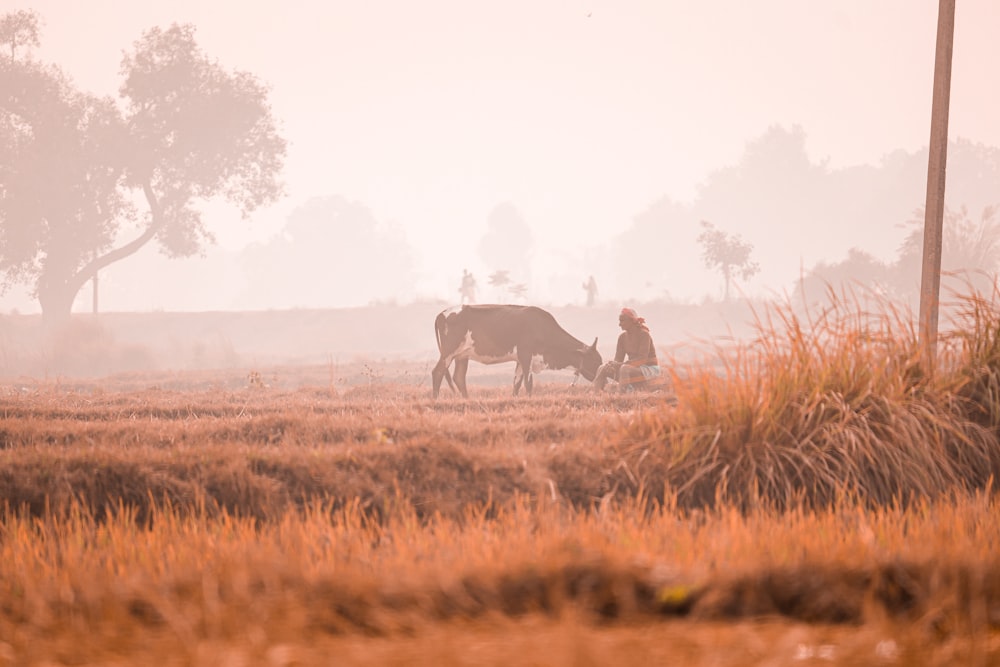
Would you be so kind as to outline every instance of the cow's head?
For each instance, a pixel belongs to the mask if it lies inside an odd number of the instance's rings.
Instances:
[[[599,368],[602,364],[602,358],[600,354],[597,350],[597,339],[596,337],[592,345],[582,349],[582,360],[578,369],[579,373],[589,381],[593,381]]]

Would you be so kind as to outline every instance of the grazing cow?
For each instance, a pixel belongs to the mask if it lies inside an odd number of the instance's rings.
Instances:
[[[440,312],[435,321],[435,330],[440,357],[432,372],[433,395],[437,398],[443,378],[454,391],[456,384],[463,397],[467,397],[466,375],[470,359],[487,364],[491,364],[516,361],[513,392],[516,397],[523,381],[527,394],[531,394],[533,386],[532,372],[547,369],[560,369],[572,367],[589,381],[594,379],[603,359],[596,348],[597,338],[590,347],[567,333],[549,312],[534,306],[512,305],[465,305],[459,309],[455,308]],[[454,385],[448,369],[455,362]]]

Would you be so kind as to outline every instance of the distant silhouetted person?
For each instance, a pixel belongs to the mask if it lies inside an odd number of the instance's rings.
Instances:
[[[475,303],[476,282],[474,276],[466,270],[464,268],[461,284],[459,291],[461,295],[461,303]]]
[[[603,390],[608,380],[616,380],[624,391],[649,388],[653,378],[659,377],[661,373],[654,343],[644,318],[639,317],[632,308],[622,308],[619,318],[619,325],[623,330],[618,339],[615,357],[600,368],[594,381],[595,389]]]
[[[590,275],[587,281],[583,283],[582,288],[586,291],[587,295],[586,305],[589,307],[594,305],[598,289],[596,281],[592,274]]]

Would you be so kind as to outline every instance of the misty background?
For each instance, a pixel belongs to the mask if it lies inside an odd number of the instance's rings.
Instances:
[[[337,195],[310,198],[294,208],[277,234],[235,250],[209,245],[202,255],[172,260],[151,246],[101,272],[99,305],[103,311],[183,311],[350,307],[432,301],[458,302],[463,267],[476,277],[478,302],[524,302],[563,305],[586,303],[585,279],[594,274],[598,287],[597,302],[667,302],[693,304],[722,300],[724,279],[703,261],[699,222],[704,220],[748,242],[761,269],[756,276],[736,284],[742,295],[781,299],[795,294],[804,278],[816,278],[813,293],[823,293],[822,282],[858,284],[868,289],[878,279],[899,298],[915,299],[919,288],[919,255],[905,241],[922,228],[928,150],[894,151],[876,164],[835,169],[807,158],[805,129],[774,126],[749,143],[737,163],[710,173],[692,202],[680,202],[664,196],[638,210],[623,231],[573,250],[543,247],[532,233],[533,227],[513,202],[502,202],[485,213],[479,237],[463,254],[458,269],[432,271],[399,221],[380,220],[366,204]],[[967,241],[974,245],[985,212],[986,232],[1000,233],[1000,218],[989,208],[1000,204],[1000,149],[960,139],[949,143],[947,216],[953,228],[966,208],[966,220],[977,224]],[[972,257],[972,249],[957,257],[946,255],[944,269],[997,271],[1000,247],[984,248],[984,258]],[[490,285],[489,276],[499,269],[510,272],[511,284],[524,283],[529,291],[523,297]],[[89,283],[78,295],[73,309],[90,313],[92,296]],[[26,299],[7,304],[23,313],[38,312],[38,304]],[[430,288],[431,277],[438,277],[441,287]]]
[[[277,173],[283,192],[243,211],[218,196],[192,201],[202,224],[167,242],[152,242],[97,272],[100,313],[286,310],[457,303],[464,270],[476,278],[475,300],[569,307],[587,303],[587,277],[596,280],[595,305],[705,306],[738,299],[818,299],[830,283],[851,283],[906,302],[916,299],[926,176],[937,1],[735,2],[546,1],[493,4],[435,0],[417,5],[384,1],[246,5],[234,1],[121,3],[0,0],[0,15],[30,9],[39,19],[37,43],[21,44],[9,64],[26,60],[57,68],[73,88],[123,107],[125,64],[151,29],[187,26],[210,67],[251,77],[285,150]],[[966,0],[956,10],[943,269],[972,272],[985,289],[1000,264],[1000,124],[996,123],[999,6],[989,0]],[[0,313],[40,313],[30,280],[8,280]],[[749,254],[728,264],[707,246],[707,232]],[[90,281],[75,294],[73,312],[91,312],[94,292]],[[137,225],[121,225],[107,241],[113,248],[136,238]],[[2,219],[8,241],[20,222],[10,215]]]

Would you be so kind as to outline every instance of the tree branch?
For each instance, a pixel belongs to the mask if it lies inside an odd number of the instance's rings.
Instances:
[[[94,259],[75,273],[72,279],[76,284],[77,292],[86,281],[96,274],[99,270],[135,253],[153,238],[164,226],[166,221],[162,214],[158,199],[153,191],[148,178],[143,184],[143,190],[150,208],[151,216],[150,223],[141,235],[124,245]]]

